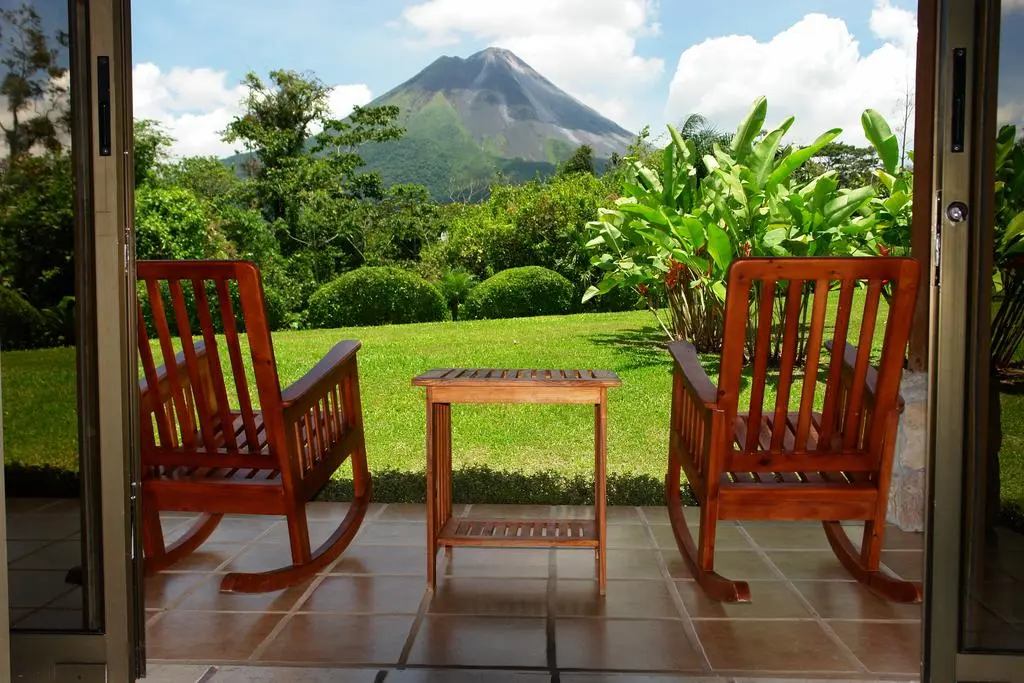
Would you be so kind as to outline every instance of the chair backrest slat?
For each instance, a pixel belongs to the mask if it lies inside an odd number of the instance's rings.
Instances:
[[[763,403],[767,374],[769,349],[772,330],[772,320],[774,308],[774,290],[777,283],[773,280],[767,280],[761,283],[758,305],[758,312],[752,385],[751,408],[748,419],[745,449],[753,451],[757,448],[761,425]]]
[[[211,379],[217,407],[217,416],[221,433],[225,447],[229,453],[237,454],[239,449],[234,426],[234,419],[231,414],[229,400],[222,371],[213,320],[211,315],[209,298],[207,294],[204,281],[200,279],[192,279],[197,305],[197,310],[206,349],[210,358]]]
[[[733,425],[741,408],[749,408],[743,428],[736,430],[735,461],[765,473],[816,472],[814,457],[832,466],[849,456],[850,471],[870,472],[878,466],[886,420],[895,409],[916,294],[920,266],[913,259],[890,257],[830,257],[822,258],[748,258],[735,260],[729,271],[718,393],[726,424]],[[887,288],[888,314],[881,346],[881,358],[872,378],[868,378],[883,292]],[[773,408],[766,419],[764,405],[773,362],[777,363],[778,375]],[[752,362],[749,406],[739,406],[748,359]],[[847,338],[851,327],[856,327],[857,347],[854,360],[848,358]],[[844,370],[844,359],[853,365]]]
[[[201,467],[246,467],[279,469],[281,457],[285,457],[281,396],[259,274],[254,264],[240,261],[144,261],[138,263],[139,297],[139,352],[145,383],[143,457],[151,464],[160,464],[160,453],[166,453],[167,463],[202,463]],[[250,392],[250,368],[255,383],[260,412],[256,411]],[[162,356],[163,368],[156,368],[151,333]],[[243,346],[248,341],[249,368]],[[229,369],[222,362],[225,348]],[[229,371],[233,384],[226,384]],[[233,296],[242,303],[236,307]],[[201,347],[194,337],[202,338]],[[175,357],[175,347],[182,351]]]
[[[797,451],[805,451],[808,447],[808,437],[813,417],[817,378],[823,340],[830,288],[830,282],[826,279],[815,280],[812,311],[808,342],[806,348],[806,363],[795,437]]]
[[[789,403],[793,372],[796,361],[799,340],[798,336],[804,284],[802,280],[795,279],[789,281],[784,312],[784,319],[782,349],[779,377],[776,394],[776,403],[772,428],[771,449],[775,450],[781,448],[787,432],[786,423],[789,410]]]
[[[842,397],[840,386],[843,359],[851,315],[855,282],[852,278],[841,283],[837,308],[832,350],[830,356],[828,377],[823,405],[818,450],[827,450],[831,448],[832,435],[835,430],[837,417],[845,405],[840,403]]]

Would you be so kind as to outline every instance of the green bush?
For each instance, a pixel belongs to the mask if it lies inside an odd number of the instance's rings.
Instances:
[[[14,350],[34,348],[42,346],[46,328],[43,317],[35,307],[15,291],[6,287],[0,287],[0,349],[7,350]]]
[[[566,278],[551,270],[537,266],[527,266],[503,271],[485,281],[472,290],[460,310],[460,319],[486,319],[524,317],[567,314],[573,308],[573,286]]]
[[[451,319],[446,301],[437,289],[415,273],[394,267],[382,266],[356,269],[319,288],[310,298],[307,317],[310,327],[327,328],[440,321]]]

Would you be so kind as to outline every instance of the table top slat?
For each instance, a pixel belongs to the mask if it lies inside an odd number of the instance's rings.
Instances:
[[[603,387],[608,388],[621,386],[621,379],[613,372],[608,370],[576,369],[506,369],[484,368],[455,368],[453,369],[433,369],[420,374],[411,381],[414,386],[432,387],[477,386],[521,386],[525,385],[575,387],[579,388],[592,387]]]

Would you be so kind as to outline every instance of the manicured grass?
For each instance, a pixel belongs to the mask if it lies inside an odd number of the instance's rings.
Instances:
[[[364,346],[358,355],[371,470],[424,471],[424,391],[410,386],[412,376],[434,367],[498,367],[599,368],[615,370],[623,380],[623,387],[609,392],[609,472],[662,478],[666,451],[671,379],[670,357],[663,347],[663,336],[646,311],[490,321],[480,321],[278,333],[273,336],[282,384],[296,380],[340,339],[359,339]],[[593,411],[583,406],[456,406],[453,412],[455,467],[478,465],[505,472],[553,472],[569,476],[592,474]],[[77,469],[74,354],[72,348],[3,353],[1,361],[6,463]],[[1003,498],[1024,505],[1024,396],[1004,396]],[[712,378],[717,367],[717,356],[703,358]]]

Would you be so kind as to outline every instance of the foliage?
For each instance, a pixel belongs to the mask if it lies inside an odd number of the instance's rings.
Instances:
[[[64,148],[60,138],[70,132],[69,87],[66,80],[67,69],[61,62],[61,50],[69,47],[69,33],[58,30],[52,38],[56,46],[50,44],[42,26],[42,19],[31,4],[23,3],[15,9],[0,9],[0,64],[5,69],[0,85],[0,95],[5,101],[8,116],[0,124],[5,140],[10,162],[40,146],[51,154],[59,152]]]
[[[875,183],[875,171],[879,165],[879,158],[872,147],[859,147],[835,140],[822,147],[824,148],[793,175],[796,183],[805,183],[825,172],[835,171],[837,181],[841,187],[857,187]]]
[[[74,295],[74,212],[73,176],[70,154],[58,151],[23,157],[3,170],[0,180],[0,284],[20,291],[37,309],[56,305],[64,296]]]
[[[909,254],[913,203],[913,172],[902,166],[899,142],[884,118],[876,110],[868,109],[862,115],[862,127],[881,163],[881,168],[872,169],[881,189],[880,195],[872,198],[869,209],[875,220],[875,224],[865,236],[864,245],[870,252],[881,255],[905,255]]]
[[[224,245],[222,237],[211,224],[206,208],[191,191],[181,187],[153,187],[144,184],[135,190],[136,215],[136,245],[137,258],[144,260],[164,259],[181,260],[192,260],[222,256]]]
[[[221,210],[226,204],[234,204],[242,189],[242,181],[234,171],[214,156],[194,156],[179,159],[162,167],[160,172],[162,184],[182,187],[189,190],[198,198],[208,203],[217,210]]]
[[[163,128],[159,122],[149,119],[135,119],[133,127],[133,146],[134,180],[135,187],[155,183],[158,170],[167,160],[169,156],[169,149],[174,140]]]
[[[15,291],[6,287],[0,286],[0,347],[4,350],[13,350],[33,348],[41,345],[39,342],[45,328],[43,317],[35,307]]]
[[[347,230],[348,240],[360,257],[361,262],[367,265],[394,265],[413,266],[419,259],[419,255],[424,248],[438,239],[441,231],[440,210],[438,205],[431,200],[425,188],[417,185],[394,185],[386,190],[380,200],[363,202],[352,213],[348,220],[351,225]]]
[[[447,302],[453,320],[458,318],[458,308],[466,299],[477,283],[476,276],[464,270],[449,270],[437,281],[437,287]]]
[[[310,299],[308,322],[312,327],[327,328],[439,321],[448,319],[450,315],[444,298],[438,290],[416,274],[400,268],[388,267],[363,267],[346,274],[317,290]]]
[[[559,175],[569,175],[577,173],[584,173],[594,175],[594,157],[593,150],[590,145],[583,144],[578,147],[572,155],[559,170]]]
[[[462,308],[462,318],[467,320],[480,319],[513,318],[565,314],[571,310],[573,299],[572,285],[566,278],[551,270],[537,266],[527,266],[505,270],[484,281],[470,292]]]
[[[625,286],[649,298],[651,309],[669,337],[690,339],[701,351],[716,351],[721,345],[727,268],[740,255],[799,256],[863,253],[858,244],[871,220],[859,214],[874,195],[873,188],[840,189],[834,172],[825,172],[803,184],[792,183],[793,174],[841,132],[837,129],[829,130],[808,146],[779,154],[781,140],[795,121],[791,116],[767,134],[762,134],[768,104],[762,96],[740,124],[727,151],[716,144],[704,160],[709,175],[700,180],[696,145],[669,125],[671,142],[660,154],[657,164],[627,157],[621,198],[615,201],[615,208],[599,210],[599,219],[589,224],[595,236],[588,245],[598,252],[593,263],[605,273],[601,282],[587,291],[585,299]],[[666,325],[653,303],[659,296],[667,300],[671,323]]]

